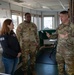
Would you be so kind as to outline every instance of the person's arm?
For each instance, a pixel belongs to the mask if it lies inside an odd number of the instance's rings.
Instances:
[[[16,57],[17,53],[9,47],[8,41],[7,38],[9,37],[0,37],[0,42],[3,49],[3,53],[4,52],[9,55],[14,56],[15,55]]]
[[[16,30],[16,35],[19,42],[20,44],[20,40],[22,33],[21,32],[22,28],[21,25],[18,25],[17,29]]]
[[[22,45],[22,32],[23,34],[22,28],[22,24],[18,25],[18,26],[16,30],[16,34],[18,41],[20,45],[21,53],[19,52],[17,56],[18,58],[21,54],[23,58],[24,57],[25,57],[24,53],[23,50],[24,52]],[[23,57],[23,55],[24,55],[24,56]]]
[[[35,34],[37,43],[39,44],[39,38],[37,28],[36,29]]]
[[[35,27],[35,31],[34,32],[36,41],[36,45],[39,50],[40,45],[39,47],[39,37],[36,25],[34,25]]]
[[[55,34],[50,35],[47,31],[46,33],[46,35],[50,40],[50,38],[53,39],[57,39],[58,38],[57,29],[55,33]]]
[[[22,51],[22,36],[23,32],[22,23],[19,25],[18,26],[16,30],[16,35],[21,48]]]
[[[72,32],[71,31],[70,39],[72,42],[74,47],[74,24],[72,23],[70,24],[71,28]]]
[[[74,24],[72,22],[71,26],[72,34],[71,32],[71,37],[74,37]]]

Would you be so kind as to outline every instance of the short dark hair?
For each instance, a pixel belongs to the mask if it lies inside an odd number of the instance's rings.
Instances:
[[[68,14],[68,11],[61,11],[60,14]]]
[[[24,14],[26,15],[25,16],[29,14],[30,15],[32,15],[28,12]]]

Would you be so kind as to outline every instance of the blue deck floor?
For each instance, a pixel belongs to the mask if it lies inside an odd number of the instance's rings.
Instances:
[[[57,64],[55,58],[55,54],[56,50],[52,48],[51,49],[47,48],[44,49],[41,50],[41,52],[40,50],[37,56],[35,69],[37,74],[38,75],[58,75]],[[22,75],[24,74],[19,72],[18,75]]]
[[[54,48],[46,48],[42,49],[39,53],[39,54],[37,58],[36,65],[36,69],[37,75],[58,75],[57,65],[55,57],[56,51]]]

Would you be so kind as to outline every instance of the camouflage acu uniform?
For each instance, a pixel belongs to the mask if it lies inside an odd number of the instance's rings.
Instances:
[[[66,25],[61,24],[58,28],[57,31],[58,36],[58,40],[57,49],[56,58],[58,65],[59,75],[67,75],[65,73],[65,69],[67,74],[68,75],[74,75],[74,24],[70,23],[72,24]],[[68,33],[68,38],[59,38],[59,34],[66,34],[64,33]],[[64,65],[65,65],[65,66],[64,67]]]
[[[36,58],[34,57],[36,57],[36,53],[37,47],[35,44],[37,43],[38,45],[39,41],[37,33],[37,28],[35,24],[31,22],[29,23],[28,23],[25,21],[19,25],[16,32],[17,33],[17,37],[20,43],[21,48],[22,52],[22,57],[23,69],[26,70],[28,69],[28,61],[30,58],[31,64],[31,68],[34,68],[34,66]]]

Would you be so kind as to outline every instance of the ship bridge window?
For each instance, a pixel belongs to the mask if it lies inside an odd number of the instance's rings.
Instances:
[[[54,22],[54,16],[50,16],[48,17],[44,17],[44,29],[46,28],[49,29],[47,28],[51,29],[54,29],[55,22],[54,24],[55,20]]]

